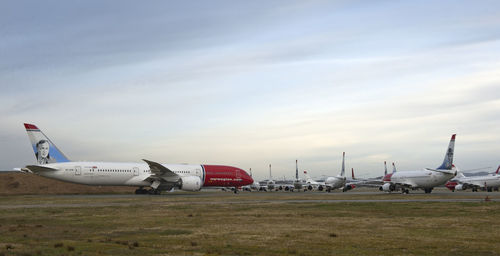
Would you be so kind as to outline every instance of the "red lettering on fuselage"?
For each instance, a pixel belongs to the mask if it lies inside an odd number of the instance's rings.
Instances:
[[[232,187],[238,187],[248,185],[253,183],[253,179],[243,170],[238,168],[229,166],[213,165],[203,165],[205,171],[205,175],[204,186],[209,186]]]

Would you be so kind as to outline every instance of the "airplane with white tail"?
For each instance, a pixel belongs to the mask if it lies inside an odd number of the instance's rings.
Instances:
[[[345,152],[343,152],[342,165],[341,171],[338,176],[327,177],[324,182],[319,182],[314,180],[308,175],[306,171],[304,171],[306,178],[306,183],[305,185],[308,190],[317,190],[321,191],[325,190],[329,192],[336,189],[342,189],[343,192],[353,189],[355,187],[354,183],[347,182],[347,178],[345,176]]]
[[[162,164],[149,160],[143,159],[144,162],[134,163],[102,162],[93,162],[71,161],[36,125],[24,123],[24,125],[30,139],[36,158],[36,164],[28,165],[20,170],[24,172],[31,173],[50,178],[73,183],[101,186],[127,186],[138,187],[135,194],[158,194],[162,191],[172,191],[174,188],[187,191],[198,191],[202,188],[209,187],[229,187],[238,188],[253,183],[253,179],[243,170],[236,167],[219,165]]]
[[[346,186],[345,167],[345,151],[344,153],[343,151],[341,172],[336,176],[331,177],[327,177],[325,181],[326,190],[327,192],[331,192],[331,190],[339,189],[342,188],[343,192],[344,192],[353,188],[350,186]]]

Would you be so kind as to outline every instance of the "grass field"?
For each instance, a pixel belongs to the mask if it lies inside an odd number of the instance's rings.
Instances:
[[[245,193],[238,195],[211,192],[198,194],[190,193],[171,196],[76,197],[66,196],[0,196],[0,206],[21,206],[13,209],[0,208],[0,255],[500,255],[500,202],[403,202],[381,202],[369,203],[347,202],[335,203],[303,202],[303,198],[323,199],[384,198],[388,197],[399,198],[404,196],[381,194],[368,195],[323,194]],[[434,195],[411,195],[415,198],[428,198]],[[275,199],[292,200],[280,204]],[[495,199],[497,193],[491,193]]]

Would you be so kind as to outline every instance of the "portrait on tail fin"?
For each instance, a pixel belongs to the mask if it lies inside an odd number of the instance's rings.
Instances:
[[[56,161],[50,155],[50,145],[49,141],[42,139],[36,144],[36,150],[35,154],[37,161],[38,164],[42,164],[55,163]]]
[[[41,165],[45,164],[63,162],[69,162],[69,160],[57,147],[36,125],[30,124],[25,123],[24,125],[31,143],[33,151],[34,151],[37,164]]]

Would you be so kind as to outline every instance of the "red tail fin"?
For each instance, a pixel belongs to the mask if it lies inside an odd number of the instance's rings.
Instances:
[[[355,180],[355,177],[353,167],[352,170],[352,179]]]
[[[496,174],[498,174],[500,169],[500,164],[496,171]]]

